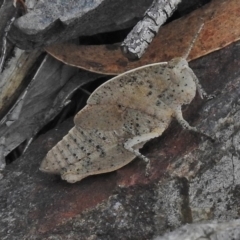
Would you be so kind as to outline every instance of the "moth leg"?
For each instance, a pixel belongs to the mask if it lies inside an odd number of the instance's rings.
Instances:
[[[198,133],[208,138],[212,141],[214,141],[216,140],[212,137],[201,131],[195,127],[190,126],[188,122],[183,118],[182,113],[181,106],[180,106],[176,109],[175,110],[175,116],[180,125],[185,129]]]
[[[139,144],[147,142],[149,140],[159,136],[160,134],[156,132],[152,132],[138,136],[136,136],[127,140],[124,144],[124,148],[129,151],[131,152],[138,157],[145,161],[147,165],[146,166],[146,170],[145,175],[147,176],[149,175],[150,165],[150,160],[146,157],[140,153],[138,149],[134,149],[133,147]]]
[[[197,77],[191,69],[189,70],[191,71],[189,71],[192,76],[197,88],[197,90],[199,94],[202,99],[205,98],[208,100],[212,99],[216,96],[213,95],[210,95],[206,93],[206,92],[201,85]]]

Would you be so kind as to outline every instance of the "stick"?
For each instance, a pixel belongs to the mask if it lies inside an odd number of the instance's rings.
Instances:
[[[154,0],[151,6],[145,13],[143,20],[139,21],[125,39],[122,44],[121,47],[123,54],[128,58],[134,60],[138,59],[142,56],[153,39],[158,32],[161,25],[166,22],[166,21],[173,13],[176,9],[181,0]]]

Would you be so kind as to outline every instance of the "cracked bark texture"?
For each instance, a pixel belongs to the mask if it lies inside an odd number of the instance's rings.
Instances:
[[[0,238],[4,240],[25,239],[84,239],[110,240],[115,239],[152,239],[174,230],[188,223],[199,223],[212,220],[227,222],[240,217],[240,166],[239,151],[240,133],[239,129],[240,115],[240,44],[236,42],[225,48],[189,63],[208,93],[213,93],[217,96],[211,101],[205,102],[197,96],[192,103],[184,112],[185,118],[193,125],[210,135],[214,135],[218,139],[214,143],[196,134],[182,130],[175,121],[162,136],[149,142],[141,151],[153,162],[149,179],[145,177],[145,164],[138,159],[115,172],[89,177],[73,185],[67,183],[61,180],[59,176],[48,175],[40,172],[38,168],[44,156],[69,130],[73,125],[71,120],[67,121],[60,126],[39,137],[30,147],[24,156],[7,166],[3,173],[0,190]],[[226,240],[235,238],[226,236]],[[236,231],[239,237],[239,227]]]
[[[159,29],[173,13],[176,9],[181,0],[154,0],[150,8],[146,12],[143,19],[136,24],[132,30],[128,35],[123,42],[121,46],[123,53],[130,59],[139,59],[143,55],[147,48],[150,44],[157,33]]]

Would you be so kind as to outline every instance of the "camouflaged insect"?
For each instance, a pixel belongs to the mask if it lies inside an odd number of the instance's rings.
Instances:
[[[97,174],[114,171],[129,163],[137,156],[147,162],[147,171],[149,168],[149,162],[148,158],[142,155],[139,150],[147,141],[161,135],[168,126],[172,118],[176,118],[183,127],[190,130],[198,131],[195,127],[191,127],[183,118],[181,108],[182,105],[190,103],[194,97],[197,89],[201,97],[205,96],[206,94],[200,85],[196,76],[184,58],[175,58],[167,63],[156,63],[137,68],[124,73],[108,81],[93,92],[87,102],[87,106],[80,111],[74,118],[75,125],[63,139],[54,147],[48,153],[41,165],[40,170],[50,173],[57,174],[61,174],[61,178],[71,183],[79,181],[87,176]]]

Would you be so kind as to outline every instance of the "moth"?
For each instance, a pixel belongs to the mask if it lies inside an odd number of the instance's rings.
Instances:
[[[130,162],[136,157],[143,159],[147,164],[146,171],[148,174],[150,167],[150,162],[148,158],[140,153],[139,150],[146,142],[154,138],[161,136],[163,132],[169,125],[172,119],[175,117],[182,127],[189,130],[198,132],[198,129],[189,125],[187,121],[183,118],[181,109],[182,105],[189,104],[195,96],[197,90],[202,98],[207,96],[185,58],[175,58],[168,62],[150,64],[128,71],[113,78],[102,85],[93,92],[89,98],[85,107],[75,116],[74,121],[75,125],[64,138],[48,152],[40,167],[41,171],[54,174],[60,174],[63,179],[70,183],[73,183],[81,180],[87,176],[109,172],[119,169]]]

